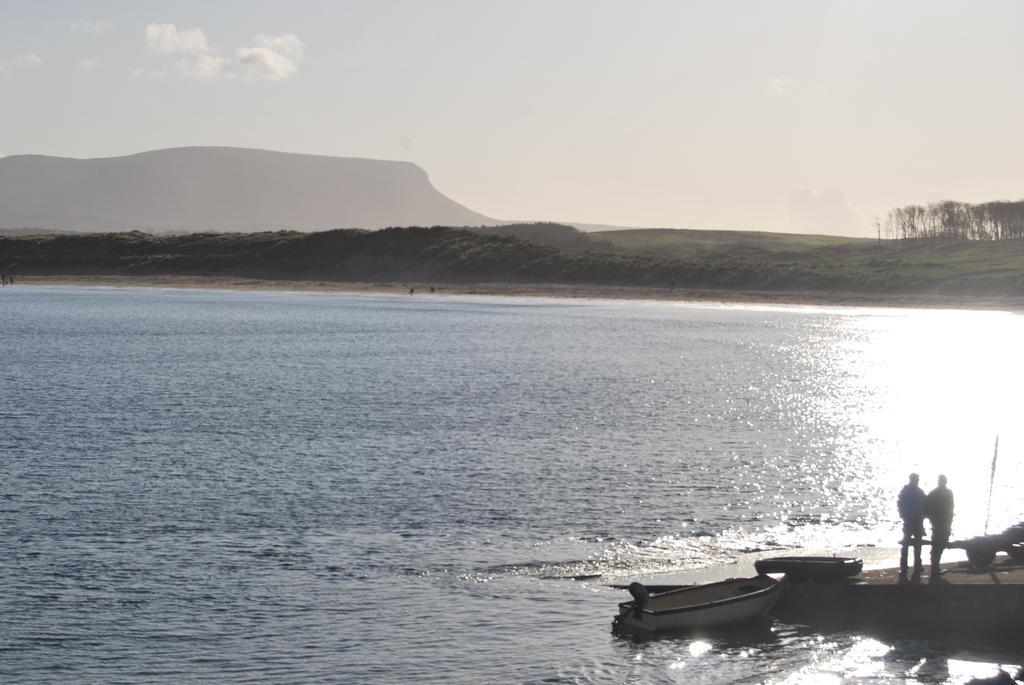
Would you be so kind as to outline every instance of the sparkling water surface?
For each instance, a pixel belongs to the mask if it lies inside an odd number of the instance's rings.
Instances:
[[[621,593],[606,584],[659,578],[785,549],[890,549],[898,536],[894,499],[909,470],[919,470],[926,489],[944,472],[958,497],[954,537],[1001,529],[1024,518],[1013,475],[1024,465],[1018,394],[1024,383],[1024,317],[1008,313],[428,296],[390,296],[17,286],[0,290],[0,536],[0,681],[23,683],[394,683],[649,683],[957,682],[1019,664],[1022,654],[983,644],[833,633],[771,622],[745,629],[640,641],[616,637],[608,628]],[[995,435],[999,436],[997,480],[987,507]]]

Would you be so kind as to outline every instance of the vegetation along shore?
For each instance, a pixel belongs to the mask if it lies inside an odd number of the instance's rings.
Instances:
[[[881,240],[734,231],[641,230],[586,233],[559,224],[521,224],[486,228],[390,228],[377,231],[346,229],[309,233],[297,232],[152,234],[144,233],[61,234],[21,231],[0,235],[0,270],[22,282],[49,282],[305,289],[427,291],[473,293],[864,304],[991,307],[1021,309],[1024,302],[1024,241],[930,238]]]

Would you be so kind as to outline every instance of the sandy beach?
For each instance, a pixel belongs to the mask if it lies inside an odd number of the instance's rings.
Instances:
[[[989,297],[928,294],[900,294],[892,295],[843,292],[757,291],[610,286],[582,284],[489,282],[473,283],[387,282],[357,282],[253,279],[225,276],[208,277],[204,276],[44,275],[22,275],[15,285],[42,285],[250,290],[408,295],[476,295],[522,297],[547,297],[589,299],[645,300],[747,304],[957,309],[1024,312],[1024,297]]]

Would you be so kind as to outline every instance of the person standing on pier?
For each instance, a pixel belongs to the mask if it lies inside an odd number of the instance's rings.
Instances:
[[[921,558],[921,549],[924,530],[923,526],[925,494],[919,486],[919,474],[911,473],[909,477],[909,481],[900,491],[898,499],[898,511],[903,523],[903,537],[901,542],[900,569],[901,575],[905,575],[908,569],[908,546],[913,546],[914,552],[914,569],[916,574],[924,570]]]
[[[940,563],[942,553],[948,544],[951,533],[951,526],[954,514],[954,497],[952,492],[947,486],[947,479],[945,475],[939,475],[937,487],[928,493],[924,502],[924,516],[929,519],[931,527],[931,576],[937,576],[941,574]]]

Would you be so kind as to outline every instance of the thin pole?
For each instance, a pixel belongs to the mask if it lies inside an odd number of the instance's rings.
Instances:
[[[991,466],[990,483],[990,487],[987,506],[984,533],[986,536],[988,530],[994,479],[998,454],[999,438],[998,433],[995,440],[995,445],[993,458]]]

